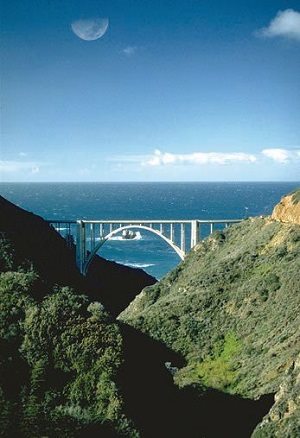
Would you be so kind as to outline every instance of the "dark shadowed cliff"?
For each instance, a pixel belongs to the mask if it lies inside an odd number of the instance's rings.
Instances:
[[[1,197],[0,198],[0,229],[13,244],[16,262],[24,263],[24,259],[34,264],[35,268],[42,278],[47,281],[48,285],[68,285],[79,291],[84,290],[92,300],[99,300],[112,315],[116,315],[127,306],[143,287],[153,284],[156,280],[142,270],[128,267],[106,260],[98,256],[95,257],[85,278],[78,272],[75,262],[75,258],[71,249],[67,247],[63,238],[39,216],[28,212],[18,207]],[[41,299],[44,291],[40,289]]]

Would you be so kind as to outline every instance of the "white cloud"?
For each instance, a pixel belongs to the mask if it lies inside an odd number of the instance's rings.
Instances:
[[[129,46],[125,47],[122,51],[122,53],[126,55],[127,57],[131,57],[132,56],[136,53],[137,49],[137,46]]]
[[[38,173],[40,170],[40,165],[42,164],[35,162],[27,162],[4,160],[0,160],[0,173],[18,173],[22,172],[33,173]]]
[[[259,30],[256,35],[260,36],[269,37],[284,37],[300,41],[300,13],[292,9],[287,9],[283,11],[279,11],[275,17],[268,26]]]
[[[269,148],[271,149],[266,149],[262,150],[262,154],[276,162],[280,163],[285,164],[291,161],[298,160],[300,159],[300,150],[294,150],[279,148]]]
[[[27,155],[27,153],[23,152],[19,152],[18,156],[19,155],[21,157],[26,157]]]
[[[109,162],[125,165],[134,165],[135,169],[137,165],[145,167],[180,166],[191,166],[212,165],[219,166],[237,163],[249,163],[247,164],[259,163],[264,157],[277,163],[284,164],[300,161],[300,147],[295,147],[294,149],[274,148],[263,149],[262,151],[254,154],[243,152],[204,152],[182,153],[177,153],[163,152],[157,148],[152,154],[144,155],[140,154],[124,155],[114,155],[106,157],[106,161]]]
[[[241,152],[222,153],[220,152],[197,152],[186,154],[178,154],[161,152],[160,150],[156,150],[152,156],[151,156],[142,163],[145,165],[154,166],[186,164],[193,165],[199,165],[212,164],[223,165],[236,162],[243,162],[254,163],[257,159],[254,154],[249,154]]]

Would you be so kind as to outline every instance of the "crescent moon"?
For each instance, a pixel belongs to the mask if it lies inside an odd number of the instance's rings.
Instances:
[[[71,24],[72,31],[80,38],[86,41],[91,41],[96,40],[103,36],[106,32],[108,28],[109,24],[108,18],[94,18],[90,19],[83,19],[75,21]]]

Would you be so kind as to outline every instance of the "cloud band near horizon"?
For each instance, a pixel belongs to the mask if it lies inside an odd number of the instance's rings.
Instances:
[[[129,166],[133,164],[141,169],[147,167],[150,169],[168,167],[180,166],[181,168],[188,167],[197,167],[206,165],[215,166],[228,166],[236,164],[254,166],[264,162],[266,164],[270,161],[279,166],[286,166],[290,164],[300,164],[300,146],[293,149],[277,148],[266,148],[257,153],[233,152],[206,152],[178,153],[166,152],[156,149],[153,154],[143,155],[113,155],[106,157],[106,162],[115,163],[118,165]],[[9,175],[23,175],[27,175],[42,174],[45,167],[54,169],[51,163],[17,160],[0,160],[0,176]],[[90,173],[91,169],[87,168],[74,170],[82,176]]]
[[[2,172],[3,173],[16,173],[25,172],[33,174],[41,172],[40,171],[40,167],[44,165],[44,163],[35,162],[31,161],[27,161],[5,160],[0,160],[0,176]]]
[[[107,161],[126,163],[135,163],[144,166],[154,167],[178,165],[205,165],[209,164],[214,165],[224,165],[236,163],[245,163],[252,164],[260,161],[264,159],[269,159],[279,164],[285,164],[300,160],[300,149],[268,148],[270,149],[264,149],[260,152],[256,154],[253,154],[241,152],[205,152],[179,153],[163,152],[157,148],[152,155],[133,155],[113,156],[108,158]]]

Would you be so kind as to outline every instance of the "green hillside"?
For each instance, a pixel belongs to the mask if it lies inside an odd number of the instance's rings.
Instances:
[[[114,436],[118,433],[127,436],[135,436],[134,429],[123,413],[123,402],[115,383],[116,375],[122,360],[122,339],[117,325],[112,322],[100,303],[90,302],[86,295],[80,295],[68,287],[61,287],[50,288],[43,278],[39,277],[32,265],[25,261],[20,265],[15,264],[13,249],[9,241],[2,237],[0,241],[0,338],[1,342],[0,381],[0,436],[13,437],[65,437],[90,436],[96,431],[103,436]],[[34,298],[39,296],[49,287],[48,292],[42,299]]]
[[[283,381],[294,375],[300,348],[300,228],[299,224],[283,223],[267,218],[252,218],[231,227],[223,232],[217,232],[201,243],[187,256],[184,262],[157,284],[144,289],[120,316],[123,321],[161,341],[174,350],[183,354],[187,361],[187,366],[178,370],[173,378],[180,387],[195,386],[202,390],[208,387],[254,399],[264,394],[280,392],[280,385],[289,385]],[[281,395],[281,402],[274,407],[279,413],[266,419],[263,427],[257,429],[256,436],[300,436],[299,382],[294,392],[285,391],[285,396]],[[293,198],[295,203],[299,197],[297,193]]]

